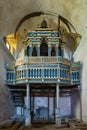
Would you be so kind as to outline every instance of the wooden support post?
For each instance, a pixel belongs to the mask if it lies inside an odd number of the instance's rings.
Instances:
[[[55,105],[56,107],[55,102],[55,93],[57,92],[54,92],[53,97],[53,108],[54,120],[55,122],[55,107],[56,109]]]
[[[30,126],[31,125],[31,121],[30,110],[30,87],[28,82],[26,85],[26,107],[25,120],[25,126]]]
[[[48,48],[48,56],[51,56],[51,45],[49,43]]]
[[[60,112],[59,114],[59,84],[57,82],[56,87],[56,126],[60,126],[61,124],[61,120],[59,116]]]
[[[38,44],[38,50],[37,48],[38,52],[38,56],[40,56],[40,44]]]
[[[48,120],[49,118],[49,89],[48,91]]]

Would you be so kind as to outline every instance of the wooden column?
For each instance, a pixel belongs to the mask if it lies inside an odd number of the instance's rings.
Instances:
[[[59,105],[59,83],[56,83],[56,125],[59,126],[61,125],[61,119],[59,118],[60,116],[59,115],[60,113],[59,108],[60,110]]]
[[[29,50],[29,56],[32,56],[32,45],[31,43]]]
[[[64,45],[62,45],[61,48],[61,56],[64,57]]]
[[[38,56],[40,56],[40,44],[38,44]]]
[[[56,56],[60,55],[59,54],[58,49],[58,44],[56,44]]]
[[[48,44],[48,56],[51,56],[51,44]]]
[[[31,121],[30,110],[30,87],[28,82],[26,85],[26,104],[25,102],[26,107],[25,120],[25,124],[26,126],[30,126],[31,125]]]
[[[56,108],[58,111],[59,103],[59,84],[57,82],[56,87]]]
[[[51,90],[48,90],[48,120],[49,118],[49,91]]]

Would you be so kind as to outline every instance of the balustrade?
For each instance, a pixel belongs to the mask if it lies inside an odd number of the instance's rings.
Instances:
[[[25,69],[21,70],[17,70],[16,73],[16,81],[19,81],[20,79],[20,81],[24,79],[26,80],[26,78],[30,80],[31,79],[38,79],[36,80],[40,79],[44,79],[42,78],[46,79],[50,79],[51,82],[51,79],[59,79],[66,80],[66,79],[70,80],[70,76],[71,77],[71,81],[72,83],[76,81],[79,81],[80,79],[79,72],[77,71],[72,71],[71,73],[71,76],[68,75],[70,75],[69,72],[69,70],[65,70],[60,68],[35,68],[31,69],[27,68],[25,71]],[[9,82],[13,83],[15,80],[15,73],[11,71],[7,71],[7,82]],[[28,76],[27,73],[26,72],[28,72]]]
[[[78,85],[78,81],[80,84],[80,71],[79,70],[77,71],[71,71],[71,81],[72,85],[73,83],[77,83]]]
[[[15,71],[13,70],[9,70],[8,72],[8,69],[6,74],[7,80],[7,82],[10,83],[14,84],[15,82]]]
[[[56,63],[61,64],[61,63],[66,65],[69,66],[70,66],[70,61],[60,56],[55,56],[57,57],[53,56],[55,57],[30,57],[26,56],[24,59],[20,59],[16,60],[15,66],[20,66],[24,64],[32,63],[36,63],[40,64],[45,63]]]
[[[80,71],[78,70],[70,70],[70,66],[65,65],[65,64],[56,63],[50,64],[48,61],[48,64],[25,64],[17,66],[16,66],[14,70],[7,70],[7,77],[6,81],[8,81],[5,83],[9,84],[10,82],[10,84],[17,83],[15,84],[20,83],[24,83],[26,82],[26,78],[29,82],[42,82],[42,79],[45,83],[47,81],[52,82],[56,82],[63,83],[61,82],[65,83],[63,82],[68,83],[70,83],[71,80],[71,84],[75,84],[76,82],[76,84],[80,83]],[[44,60],[47,61],[47,59]]]
[[[26,80],[26,78],[30,80],[31,79],[38,79],[36,80],[40,79],[44,79],[42,78],[47,79],[51,79],[49,80],[54,79],[59,79],[57,78],[63,79],[67,79],[65,78],[69,79],[68,73],[70,72],[67,70],[65,70],[61,68],[56,67],[52,67],[50,66],[49,68],[47,67],[38,68],[40,67],[36,68],[33,68],[32,66],[32,68],[28,66],[26,69],[22,69],[22,68],[18,70],[17,68],[16,73],[16,81],[18,81],[24,79]],[[14,81],[14,75],[12,75],[13,73],[9,71],[8,73],[7,71],[7,80],[12,80],[13,79]]]

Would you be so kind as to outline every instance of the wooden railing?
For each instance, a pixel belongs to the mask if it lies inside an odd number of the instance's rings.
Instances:
[[[7,71],[7,78],[6,83],[9,84],[13,84],[26,83],[26,81],[29,82],[33,83],[36,82],[34,83],[43,82],[56,82],[70,84],[70,83],[73,84],[79,84],[80,82],[80,73],[79,69],[78,71],[72,71],[71,72],[70,67],[64,65],[60,65],[54,64],[56,65],[44,65],[44,66],[39,65],[33,66],[35,65],[22,65],[15,68],[17,69],[12,71],[8,70]]]
[[[80,84],[80,70],[75,70],[70,72],[72,73],[70,74],[71,76],[71,84]]]
[[[70,61],[60,56],[56,57],[27,57],[27,56],[23,59],[17,59],[15,65],[15,66],[19,66],[24,64],[35,63],[41,64],[42,63],[55,63],[64,64],[68,66],[70,66]]]
[[[39,83],[44,82],[51,82],[49,83],[54,82],[54,83],[56,82],[70,84],[70,83],[73,84],[80,84],[80,66],[79,62],[74,64],[74,62],[70,64],[70,61],[66,59],[61,57],[62,56],[57,56],[59,57],[25,57],[24,59],[20,59],[16,60],[15,66],[12,68],[8,68],[8,67],[6,68],[7,70],[6,84],[15,84],[26,83],[26,81],[29,82],[34,83],[34,82],[36,83],[41,82]]]

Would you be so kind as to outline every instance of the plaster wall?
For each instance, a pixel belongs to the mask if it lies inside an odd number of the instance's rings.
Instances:
[[[0,39],[2,40],[4,36],[8,35],[9,34],[14,34],[15,30],[17,26],[17,25],[24,16],[28,14],[33,12],[42,11],[47,12],[45,11],[53,12],[57,14],[59,14],[69,20],[75,28],[79,34],[84,35],[85,29],[87,25],[86,22],[87,24],[86,16],[87,18],[87,0],[61,0],[43,0],[45,1],[37,0],[38,1],[32,0],[18,0],[13,1],[11,0],[0,0]],[[21,50],[23,46],[22,42],[24,39],[24,29],[28,30],[30,29],[31,31],[33,26],[34,27],[41,25],[40,24],[41,19],[45,18],[47,21],[48,17],[50,22],[49,25],[53,26],[52,23],[55,25],[56,29],[57,29],[58,20],[57,17],[49,17],[45,15],[40,18],[41,17],[36,17],[25,21],[20,28],[19,27],[18,34],[19,38],[17,48],[17,53],[16,58],[18,55],[18,54]],[[7,25],[9,24],[10,26]],[[70,45],[70,42],[69,43]]]
[[[8,90],[7,86],[5,85],[6,77],[6,72],[5,68],[7,63],[11,62],[13,60],[10,56],[6,51],[7,48],[4,49],[4,48],[1,44],[0,42],[0,122],[5,121],[3,120],[9,119],[9,117],[13,115],[15,110],[14,107],[13,103],[11,99],[11,95],[9,91]]]
[[[62,96],[60,97],[59,98],[59,103],[60,113],[58,113],[62,116],[71,115],[71,101],[70,96]],[[35,97],[34,104],[34,112],[36,115],[36,110],[40,108],[40,107],[43,108],[47,108],[48,110],[48,97]],[[54,104],[53,99],[54,101],[53,97],[49,97],[49,116],[52,117],[53,117],[54,113]],[[25,103],[26,105],[26,101],[25,99]]]
[[[17,25],[21,19],[23,17],[28,14],[32,12],[39,11],[49,11],[54,12],[63,16],[68,19],[68,20],[72,22],[72,23],[75,27],[78,33],[79,33],[83,35],[84,31],[84,29],[86,26],[87,19],[86,21],[87,11],[86,9],[87,5],[87,0],[61,0],[43,0],[45,1],[37,0],[38,1],[34,0],[14,0],[16,1],[8,0],[0,0],[0,31],[1,37],[6,36],[6,35],[14,33],[15,29]],[[54,18],[53,21],[55,20]],[[9,24],[10,26],[7,25]]]
[[[71,115],[77,118],[77,119],[81,119],[81,115],[82,117],[81,112],[81,102],[80,95],[80,91],[79,91],[75,92],[75,93],[71,95]]]
[[[87,122],[87,30],[86,30],[84,35],[80,43],[80,44],[77,49],[75,53],[74,54],[74,60],[77,61],[79,60],[80,61],[82,65],[81,76],[81,101],[82,107],[81,105],[82,109],[82,120]],[[77,111],[78,113],[79,108],[77,107],[78,110]]]

